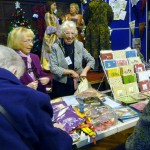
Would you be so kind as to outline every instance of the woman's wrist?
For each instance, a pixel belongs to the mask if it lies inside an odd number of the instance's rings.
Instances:
[[[69,70],[69,75],[73,74],[72,73],[72,70]]]

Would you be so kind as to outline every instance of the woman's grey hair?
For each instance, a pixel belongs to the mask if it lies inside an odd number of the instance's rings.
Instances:
[[[75,23],[72,21],[64,21],[60,27],[60,36],[63,37],[65,36],[66,29],[68,28],[72,28],[74,31],[75,35],[79,34],[78,33],[77,27]]]
[[[25,66],[24,62],[17,52],[16,52],[12,49],[8,47],[1,45],[0,46],[0,67],[10,71],[11,72],[14,70],[12,69],[16,69],[15,76],[18,78],[20,78],[23,74],[25,70]]]

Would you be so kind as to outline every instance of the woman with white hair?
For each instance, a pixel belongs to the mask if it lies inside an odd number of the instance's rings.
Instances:
[[[53,73],[53,79],[54,77],[52,90],[53,92],[53,97],[59,97],[63,96],[72,95],[76,89],[76,81],[77,81],[79,77],[86,77],[89,70],[94,67],[95,62],[94,59],[86,49],[84,48],[83,43],[77,40],[76,37],[78,33],[76,26],[76,24],[72,21],[66,21],[61,25],[60,30],[60,34],[62,39],[56,43],[52,45],[52,52],[50,55],[50,62],[51,66],[50,67],[51,73]],[[82,65],[83,60],[86,61],[86,66],[84,69]]]

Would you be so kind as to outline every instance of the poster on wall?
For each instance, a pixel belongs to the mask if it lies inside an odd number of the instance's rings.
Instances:
[[[114,20],[125,20],[126,14],[127,12],[126,11],[127,1],[125,0],[120,0],[122,1],[118,0],[109,0],[109,4],[112,8],[114,13]]]

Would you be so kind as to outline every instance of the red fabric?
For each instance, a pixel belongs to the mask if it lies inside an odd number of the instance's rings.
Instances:
[[[144,8],[145,10],[147,0],[141,0],[141,8],[140,8],[143,16],[144,13]]]
[[[45,5],[40,6],[42,5],[35,5],[33,8],[33,12],[34,14],[38,14],[38,17],[36,21],[37,21],[37,24],[38,36],[41,41],[43,38],[46,27],[44,18],[46,11],[46,9]]]

